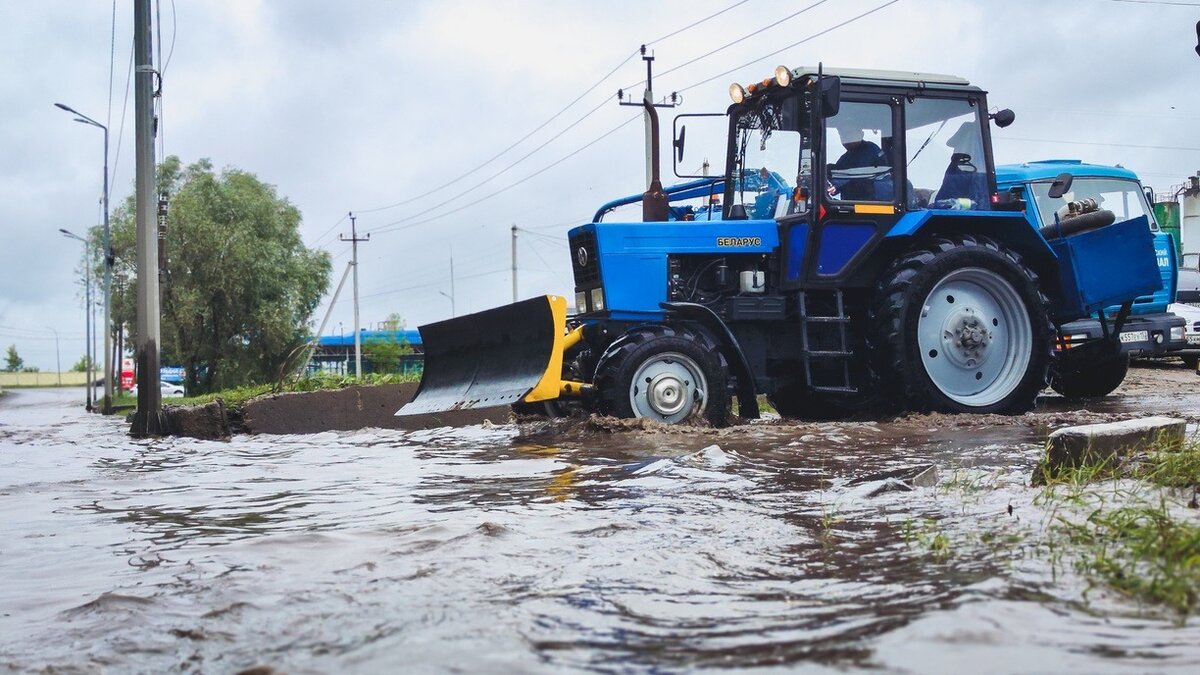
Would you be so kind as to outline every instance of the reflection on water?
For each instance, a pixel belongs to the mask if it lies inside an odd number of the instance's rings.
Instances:
[[[289,672],[385,671],[399,669],[493,671],[629,670],[816,666],[916,672],[1194,670],[1200,657],[1194,626],[1178,628],[1122,607],[1101,618],[1082,602],[1079,582],[1054,580],[1045,564],[1018,549],[966,542],[945,556],[913,543],[914,527],[1006,533],[1034,515],[1026,477],[1038,454],[1037,438],[1022,428],[894,431],[878,424],[772,425],[720,434],[574,434],[528,437],[512,426],[403,432],[377,430],[287,437],[241,437],[225,443],[175,439],[136,442],[119,435],[120,423],[74,412],[59,393],[29,392],[37,405],[0,405],[0,666],[18,670],[230,672],[262,663]],[[987,484],[987,490],[928,488],[869,497],[851,479],[913,463],[934,463],[947,483]]]

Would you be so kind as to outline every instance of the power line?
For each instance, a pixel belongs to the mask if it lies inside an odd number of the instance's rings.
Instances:
[[[1185,151],[1200,152],[1200,147],[1164,146],[1116,143],[1076,141],[1057,139],[1045,139],[1027,138],[1003,136],[996,136],[994,139],[1028,142],[1046,143],[1072,145],[1097,146],[1119,147],[1140,149]]]
[[[606,99],[571,124],[523,156],[514,161],[499,171],[475,184],[450,198],[431,207],[435,209],[448,205],[462,197],[469,195],[479,188],[515,167],[582,122],[609,103]],[[381,226],[385,228],[420,218],[424,215],[419,213],[404,217]]]
[[[901,0],[890,0],[878,6],[812,35],[743,64],[683,88],[676,90],[680,92],[684,92],[728,75],[807,42],[862,19],[900,1]]]
[[[507,153],[543,129],[610,78],[622,67],[638,54],[640,50],[635,50],[587,89],[550,117],[522,137],[480,164],[455,178],[443,182],[437,187],[388,205],[367,209],[355,209],[358,214],[371,213],[386,210],[407,204],[444,190],[455,183],[475,173]],[[749,1],[740,0],[725,8],[656,39],[646,43],[647,46],[661,42],[723,14]],[[544,144],[497,174],[503,173],[525,159],[544,146]],[[594,109],[571,125],[573,127],[596,111]],[[550,140],[553,140],[572,127],[568,127]]]
[[[358,213],[371,213],[389,209],[404,205],[438,192],[463,179],[473,174],[505,154],[535,134],[563,114],[580,100],[598,87],[639,52],[633,51],[603,77],[540,125],[492,157],[463,174],[446,182],[433,189],[389,205],[370,209],[360,209]],[[552,140],[591,115],[596,109],[588,113],[558,134]],[[499,173],[502,173],[514,165],[511,165]],[[528,157],[526,154],[519,162]]]
[[[720,47],[714,49],[702,55],[666,70],[659,74],[660,77],[668,75],[696,62],[720,52],[753,37],[759,36],[762,31],[775,27],[812,9],[828,1],[829,0],[819,0],[794,13],[753,31]]]
[[[511,189],[551,169],[592,146],[632,122],[641,118],[643,113],[639,113],[606,132],[579,148],[547,166],[507,186],[469,203],[454,209],[417,221],[379,229],[372,231],[377,234],[406,229],[448,216],[476,205]]]

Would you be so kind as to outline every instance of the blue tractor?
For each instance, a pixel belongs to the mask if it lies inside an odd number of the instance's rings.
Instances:
[[[1044,386],[1063,326],[1117,304],[1123,307],[1110,326],[1119,333],[1134,299],[1162,285],[1146,217],[1107,223],[1066,213],[1047,229],[1029,217],[1019,191],[998,192],[991,150],[991,126],[1005,127],[1015,119],[1011,110],[989,113],[985,91],[958,77],[922,73],[779,67],[772,79],[730,87],[724,171],[663,190],[656,171],[646,194],[602,206],[593,221],[570,230],[569,247],[574,273],[574,313],[568,313],[566,297],[546,296],[421,327],[427,358],[421,387],[399,415],[494,405],[544,406],[551,412],[571,408],[675,424],[695,417],[726,425],[736,400],[738,416],[756,418],[760,393],[784,416],[827,416],[869,408],[1009,414],[1029,409]],[[616,208],[640,201],[643,216],[636,222],[608,220]],[[674,160],[683,163],[687,115],[676,119]],[[1070,188],[1068,175],[1050,186],[1058,197]]]

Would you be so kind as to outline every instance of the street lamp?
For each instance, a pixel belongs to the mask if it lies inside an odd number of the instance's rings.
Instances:
[[[104,374],[104,397],[101,408],[103,414],[111,414],[113,396],[112,357],[110,309],[111,273],[114,257],[111,245],[109,214],[108,155],[109,134],[106,126],[62,103],[54,103],[56,107],[77,116],[74,121],[102,129],[104,138],[103,199],[104,223],[103,227],[104,265],[105,276],[103,289],[104,299]]]
[[[436,291],[441,295],[446,298],[450,300],[451,304],[452,313],[452,317],[456,317],[455,300],[453,295],[442,291]]]
[[[92,322],[90,318],[92,305],[90,272],[91,268],[91,250],[89,241],[61,227],[58,231],[68,238],[78,240],[84,244],[85,258],[85,338],[86,342],[85,349],[86,366],[85,375],[87,379],[86,390],[86,410],[91,412],[93,408],[92,398],[94,378],[93,369],[94,362],[92,346]]]

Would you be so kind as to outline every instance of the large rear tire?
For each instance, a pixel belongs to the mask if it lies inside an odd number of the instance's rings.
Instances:
[[[1030,409],[1046,383],[1052,336],[1048,315],[1048,299],[1039,289],[1037,275],[1023,263],[1018,254],[983,236],[936,236],[927,247],[907,253],[893,264],[878,287],[872,309],[877,366],[883,385],[897,401],[911,410],[983,413],[1015,413]]]
[[[1069,353],[1058,356],[1051,369],[1050,385],[1053,390],[1067,398],[1089,398],[1106,396],[1118,388],[1127,374],[1130,360],[1128,356],[1119,353],[1084,359],[1072,359]]]
[[[730,409],[728,366],[713,341],[703,333],[668,325],[651,325],[634,328],[611,344],[597,364],[594,382],[599,398],[600,413],[626,418],[646,418],[669,424],[680,423],[698,414],[715,426],[727,425]]]

